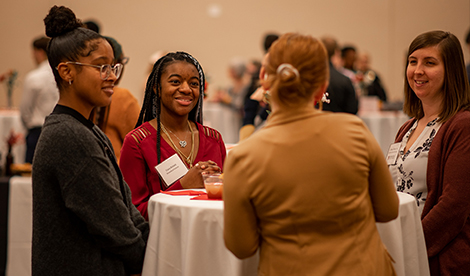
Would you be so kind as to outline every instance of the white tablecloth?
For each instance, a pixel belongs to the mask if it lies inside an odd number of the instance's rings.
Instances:
[[[6,276],[31,276],[31,252],[32,230],[32,182],[31,177],[23,177],[15,176],[10,179],[9,198],[8,227],[7,261],[6,272]]]
[[[157,194],[151,197],[148,207],[150,227],[151,230],[146,251],[142,276],[187,276],[191,275],[198,276],[244,276],[257,275],[258,254],[245,260],[238,260],[225,246],[223,238],[223,201],[215,201],[191,200],[189,196],[174,196],[163,194]]]
[[[426,276],[430,275],[426,248],[421,221],[416,202],[414,197],[405,193],[397,192],[400,201],[399,212],[399,217],[392,221],[385,223],[376,223],[381,238],[395,262],[394,267],[398,276]]]
[[[236,113],[233,109],[226,105],[219,103],[205,101],[203,104],[203,115],[204,125],[208,126],[217,130],[220,132],[225,143],[237,143],[239,139],[239,130],[241,126],[241,119]]]
[[[241,275],[245,276],[256,275],[258,260],[258,254],[246,260],[239,260],[230,252],[226,249],[223,239],[223,201],[190,200],[191,196],[174,196],[162,194],[156,194],[149,200],[150,235],[146,252],[143,271],[143,276],[157,275],[168,276]],[[403,193],[398,193],[400,201],[399,218],[389,222],[376,224],[380,235],[386,247],[395,261],[394,266],[398,276],[429,276],[429,271],[425,243],[420,218],[414,197]],[[10,178],[10,190],[8,224],[8,253],[6,276],[16,276],[31,275],[32,200],[32,183],[30,177],[17,177]]]
[[[143,276],[171,276],[252,275],[256,275],[258,255],[245,260],[239,260],[225,248],[223,237],[223,201],[213,201],[190,200],[191,196],[174,196],[163,194],[156,194],[150,198],[148,209],[150,221],[150,235],[145,256]],[[400,200],[399,218],[387,223],[377,223],[378,230],[384,243],[395,261],[394,265],[398,276],[429,276],[429,270],[423,233],[417,207],[412,196],[398,192]]]
[[[12,151],[14,158],[14,163],[24,163],[26,147],[25,146],[24,139],[26,135],[26,131],[21,123],[20,112],[14,109],[2,109],[0,112],[0,156],[1,154],[0,163],[0,167],[4,168],[6,157],[8,150],[7,141],[10,135],[10,131],[13,130],[14,132],[23,136],[23,139],[13,146]]]
[[[378,111],[376,112],[361,112],[357,114],[364,122],[374,136],[378,142],[385,156],[386,156],[390,145],[394,142],[398,129],[410,118],[402,112],[396,111]]]

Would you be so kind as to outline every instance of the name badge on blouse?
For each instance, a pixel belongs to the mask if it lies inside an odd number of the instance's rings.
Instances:
[[[177,154],[175,154],[170,157],[155,167],[156,170],[159,174],[163,180],[166,187],[171,186],[175,182],[181,178],[189,171]]]
[[[396,163],[398,156],[401,143],[394,143],[390,145],[386,159],[388,165],[391,165],[396,164]]]

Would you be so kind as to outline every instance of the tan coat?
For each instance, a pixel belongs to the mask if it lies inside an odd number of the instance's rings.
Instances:
[[[242,142],[228,154],[224,168],[224,237],[227,248],[240,258],[247,258],[260,249],[259,275],[296,275],[342,275],[395,275],[390,257],[380,239],[375,223],[388,221],[398,217],[398,198],[381,149],[373,136],[357,116],[319,111],[308,109],[272,113],[264,128]]]

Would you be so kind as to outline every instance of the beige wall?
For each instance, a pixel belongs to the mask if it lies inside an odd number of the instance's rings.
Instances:
[[[131,58],[120,86],[130,89],[141,101],[149,56],[157,50],[184,50],[194,55],[201,63],[210,81],[209,92],[217,87],[229,85],[225,68],[232,57],[262,58],[262,36],[268,31],[285,32],[299,32],[315,36],[332,35],[342,44],[353,44],[361,51],[367,51],[371,54],[373,67],[377,70],[384,82],[391,98],[398,100],[402,98],[403,76],[403,65],[407,48],[412,39],[422,32],[437,29],[447,30],[455,34],[463,42],[467,31],[470,27],[470,1],[466,0],[278,0],[153,0],[103,0],[99,1],[89,0],[71,1],[21,0],[11,1],[3,0],[0,12],[0,32],[2,36],[0,47],[0,73],[12,68],[20,73],[14,92],[14,105],[18,106],[22,92],[22,81],[26,73],[34,67],[31,54],[31,40],[44,32],[43,19],[53,4],[69,6],[80,19],[97,19],[101,24],[102,34],[114,37],[122,44],[125,54]],[[6,84],[0,84],[0,106],[6,106]],[[209,12],[214,5],[220,9],[219,17],[211,16]],[[470,58],[469,51],[465,46],[464,51],[468,61]]]

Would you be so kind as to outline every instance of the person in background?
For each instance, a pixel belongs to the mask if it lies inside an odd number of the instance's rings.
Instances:
[[[51,115],[46,118],[36,150],[32,172],[33,225],[32,242],[32,276],[69,275],[121,276],[141,275],[145,250],[149,232],[148,224],[132,203],[131,192],[124,180],[118,166],[109,140],[103,132],[88,119],[94,107],[110,105],[114,83],[121,73],[122,65],[114,63],[114,57],[111,45],[99,34],[84,27],[70,8],[53,6],[44,20],[46,28],[46,35],[52,38],[48,48],[49,60],[59,91],[60,98]]]
[[[84,22],[85,27],[99,34],[100,34],[100,25],[94,20],[88,20]]]
[[[346,113],[357,114],[359,105],[357,96],[353,85],[350,79],[336,70],[331,61],[332,58],[338,50],[337,42],[334,38],[326,36],[322,38],[322,42],[327,50],[329,58],[329,85],[327,89],[328,97],[330,101],[323,103],[322,109],[326,111],[339,112],[344,112]]]
[[[125,136],[133,129],[138,119],[140,111],[140,107],[137,100],[130,91],[124,88],[117,86],[122,78],[124,72],[125,66],[130,59],[124,55],[121,45],[113,38],[109,37],[105,37],[108,42],[112,46],[115,59],[114,63],[119,63],[123,65],[123,68],[120,77],[115,81],[113,90],[114,90],[110,106],[98,107],[92,113],[92,121],[107,135],[111,142],[118,162],[119,164],[120,157],[120,153]]]
[[[342,68],[340,68],[340,72],[351,79],[352,80],[354,84],[355,78],[355,70],[354,66],[357,59],[357,52],[355,47],[350,45],[346,46],[344,46],[341,50]]]
[[[247,68],[247,72],[249,77],[249,83],[247,87],[247,92],[244,99],[243,113],[243,117],[242,126],[247,125],[255,125],[255,121],[256,115],[260,115],[259,106],[260,102],[256,100],[251,99],[251,95],[260,87],[259,80],[259,76],[261,68],[261,62],[257,60],[251,60]],[[253,104],[253,108],[250,107],[250,104]],[[265,120],[267,116],[263,119],[261,120]],[[249,112],[249,114],[246,113]]]
[[[244,101],[247,91],[249,84],[250,79],[247,80],[247,68],[246,63],[243,58],[235,57],[230,61],[228,69],[228,75],[231,81],[231,85],[225,90],[218,90],[215,96],[211,101],[219,102],[230,107],[233,111],[235,116],[239,117],[241,125],[243,117],[243,113]]]
[[[470,252],[470,191],[469,187],[470,171],[468,167],[470,160],[470,96],[469,85],[465,70],[465,64],[462,49],[459,41],[453,34],[443,31],[430,31],[419,35],[412,41],[409,47],[405,73],[405,93],[404,112],[411,117],[399,130],[395,141],[399,147],[398,154],[395,162],[391,163],[390,168],[397,190],[415,196],[421,216],[429,261],[431,275],[467,275],[470,270],[470,255],[462,252]]]
[[[375,223],[390,221],[398,216],[398,197],[380,147],[361,119],[354,115],[319,111],[313,107],[322,97],[328,85],[328,55],[321,42],[311,36],[289,33],[283,35],[270,48],[265,68],[267,76],[261,85],[269,92],[268,97],[272,111],[264,128],[260,130],[231,150],[224,167],[224,237],[226,246],[237,258],[248,258],[260,250],[258,275],[382,275],[395,275],[391,258],[382,242]]]
[[[363,93],[359,84],[359,80],[356,75],[356,70],[355,66],[357,59],[357,51],[355,47],[351,45],[345,45],[341,50],[341,64],[342,66],[338,68],[338,71],[349,78],[351,81],[356,92],[357,97],[361,96]]]
[[[50,39],[46,37],[39,37],[33,41],[33,55],[37,68],[28,73],[25,78],[23,88],[23,93],[20,105],[21,120],[24,126],[27,130],[26,143],[26,150],[25,163],[32,163],[36,145],[40,135],[42,127],[44,123],[45,117],[51,113],[59,98],[59,93],[51,68],[48,63],[47,48]]]
[[[203,103],[205,76],[201,66],[195,58],[184,52],[170,52],[156,62],[148,79],[141,111],[135,129],[126,135],[121,152],[120,165],[124,178],[132,190],[133,203],[147,220],[148,218],[147,206],[149,198],[159,191],[195,188],[204,188],[202,173],[208,173],[221,172],[226,154],[226,149],[220,133],[213,129],[202,125],[203,119]],[[182,177],[172,183],[166,183],[157,172],[156,167],[164,161],[176,155],[188,170]]]
[[[356,78],[362,95],[367,96],[376,96],[383,102],[387,102],[387,97],[386,92],[382,85],[381,81],[378,75],[375,71],[371,69],[370,64],[370,56],[366,53],[360,53],[357,57],[355,66],[356,70]]]
[[[278,39],[280,35],[277,33],[268,33],[266,34],[265,34],[263,42],[263,49],[265,54],[268,53],[269,50],[273,43]]]
[[[262,61],[258,66],[256,70],[253,71],[250,83],[244,101],[244,112],[242,126],[239,132],[239,142],[249,137],[257,128],[261,128],[269,113],[269,107],[263,100],[265,92],[258,82],[262,79],[264,74]],[[274,33],[269,33],[264,36],[263,44],[263,48],[265,55],[264,60],[271,46],[279,37],[279,35]]]

